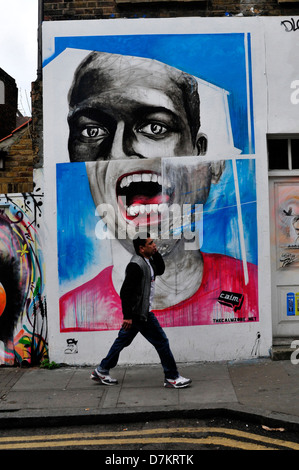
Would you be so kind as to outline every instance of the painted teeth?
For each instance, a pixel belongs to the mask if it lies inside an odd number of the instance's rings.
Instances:
[[[131,205],[131,206],[127,208],[127,214],[131,216],[136,216],[139,214],[143,214],[145,213],[150,214],[151,212],[156,213],[161,213],[168,209],[168,205],[165,203],[161,203],[163,204],[159,204],[135,205]]]
[[[162,186],[162,177],[159,175],[152,173],[139,173],[137,174],[129,175],[123,178],[122,179],[120,183],[120,188],[128,187],[132,182],[136,183],[141,182],[152,182],[157,183]],[[172,187],[171,186],[170,182],[166,181],[164,181],[164,186],[168,187]]]

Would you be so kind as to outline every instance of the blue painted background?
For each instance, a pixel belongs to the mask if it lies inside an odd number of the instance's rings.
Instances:
[[[241,33],[225,34],[144,35],[73,37],[55,37],[55,54],[43,62],[45,66],[67,48],[72,48],[140,56],[155,59],[175,67],[222,88],[229,92],[229,105],[235,146],[241,150],[243,154],[249,153],[250,145],[248,140],[247,103],[245,49],[245,34]],[[249,101],[252,108],[251,52],[250,47],[250,34],[247,34],[249,49],[248,57],[249,65]],[[254,140],[251,147],[254,154]],[[253,112],[251,108],[251,117]]]
[[[249,73],[249,96],[247,98],[245,34],[151,35],[55,37],[55,53],[44,62],[45,66],[67,48],[93,50],[152,58],[174,66],[224,89],[229,92],[229,104],[233,135],[235,146],[240,149],[244,156],[249,153],[250,144],[247,129],[248,103],[251,108],[250,113],[252,117],[252,148],[254,154],[254,139],[250,39],[250,34],[246,33],[249,47],[248,53]],[[57,220],[58,226],[59,276],[60,282],[69,281],[83,274],[91,267],[96,265],[100,267],[107,262],[108,255],[100,249],[100,241],[95,238],[95,227],[99,220],[95,213],[94,203],[91,197],[84,163],[57,164]],[[204,213],[204,238],[202,251],[223,253],[240,258],[240,245],[238,237],[237,213],[231,162],[227,162],[226,169],[219,184],[212,188]],[[257,264],[257,231],[255,181],[255,164],[253,160],[240,159],[237,163],[241,196],[244,229],[248,261]]]
[[[61,283],[65,280],[69,281],[83,274],[91,267],[103,268],[109,259],[109,254],[106,249],[100,249],[102,243],[108,243],[97,239],[95,235],[95,228],[100,219],[95,214],[95,206],[90,193],[85,163],[64,163],[57,165],[57,209],[59,278]],[[212,186],[208,200],[204,208],[202,252],[226,254],[240,259],[241,255],[237,217],[237,211],[234,181],[231,161],[227,161],[225,170],[218,184]],[[247,261],[257,264],[257,230],[256,207],[255,161],[246,159],[237,161],[237,166],[247,257]]]

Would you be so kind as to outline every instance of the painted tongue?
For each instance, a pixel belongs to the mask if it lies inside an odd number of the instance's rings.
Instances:
[[[155,204],[168,203],[170,199],[168,195],[166,195],[158,194],[158,195],[151,197],[147,197],[143,195],[136,195],[132,197],[130,201],[130,205],[144,205]]]

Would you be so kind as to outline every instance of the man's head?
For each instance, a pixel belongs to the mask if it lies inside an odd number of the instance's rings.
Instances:
[[[150,234],[146,232],[147,233],[140,233],[135,236],[133,240],[133,244],[136,254],[140,255],[146,258],[150,258],[155,252],[156,250],[156,246],[153,240],[150,236]]]
[[[77,69],[69,95],[70,110],[68,119],[70,131],[69,140],[69,152],[71,161],[91,161],[130,158],[146,158],[200,155],[206,152],[206,137],[200,133],[199,95],[195,78],[188,74],[162,63],[149,59],[96,52],[92,52]]]

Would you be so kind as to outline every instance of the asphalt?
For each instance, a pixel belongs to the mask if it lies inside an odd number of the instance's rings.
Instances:
[[[118,385],[106,386],[93,381],[89,377],[94,367],[77,367],[65,365],[55,369],[45,369],[38,367],[21,368],[0,366],[0,428],[70,425],[104,423],[123,423],[170,418],[185,418],[228,417],[257,422],[273,427],[282,426],[290,430],[299,430],[299,365],[292,364],[290,360],[273,361],[269,357],[244,361],[206,362],[179,365],[180,374],[193,380],[191,386],[184,389],[164,389],[161,365],[117,366],[111,374],[120,381]]]

